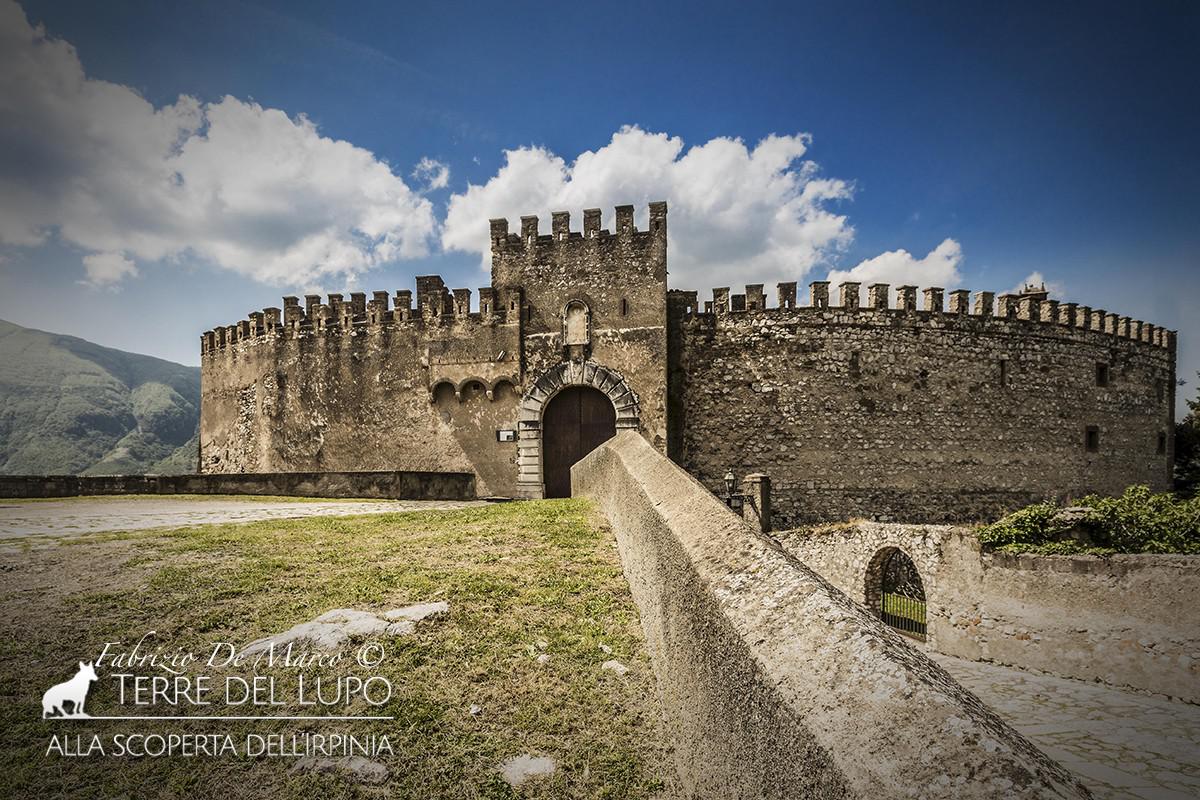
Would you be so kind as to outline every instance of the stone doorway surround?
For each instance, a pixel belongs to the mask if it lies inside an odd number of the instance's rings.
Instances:
[[[542,420],[545,407],[552,398],[566,387],[583,386],[595,388],[607,396],[616,410],[616,431],[640,428],[640,400],[619,372],[589,360],[581,362],[572,361],[562,362],[547,369],[536,379],[521,400],[519,411],[517,496],[527,499],[540,499],[545,496],[542,463]]]
[[[609,398],[592,387],[572,386],[563,389],[546,404],[542,419],[542,438],[541,459],[545,497],[563,498],[571,496],[571,467],[594,449],[615,435],[615,410]]]

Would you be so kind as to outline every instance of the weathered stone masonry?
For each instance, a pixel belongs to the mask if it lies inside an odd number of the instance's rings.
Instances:
[[[637,429],[663,449],[666,438],[666,205],[652,203],[648,231],[635,228],[633,206],[617,207],[614,233],[602,228],[599,209],[584,211],[583,232],[569,231],[569,214],[555,213],[551,235],[539,235],[537,217],[522,218],[520,233],[509,233],[507,220],[492,220],[492,286],[480,289],[476,310],[472,311],[470,289],[449,290],[437,276],[418,277],[415,301],[412,292],[339,295],[284,299],[284,308],[267,308],[234,325],[207,332],[202,336],[201,471],[206,472],[377,469],[473,471],[481,494],[542,497],[540,412],[567,385],[590,386],[607,395],[617,411],[617,427]],[[513,431],[513,441],[502,441],[500,431]]]
[[[491,221],[492,279],[474,305],[468,289],[448,290],[438,276],[419,277],[414,292],[296,297],[202,336],[201,470],[205,472],[360,470],[463,470],[475,473],[480,494],[540,497],[545,486],[543,412],[559,393],[570,386],[594,387],[613,404],[617,429],[636,429],[715,492],[727,470],[771,476],[777,525],[858,517],[930,522],[992,517],[1037,498],[1117,491],[1134,482],[1165,489],[1171,464],[1175,338],[1171,331],[1103,311],[1051,300],[1042,292],[998,296],[961,290],[926,289],[919,310],[916,287],[869,286],[864,308],[858,283],[841,284],[836,304],[825,281],[811,284],[809,305],[798,305],[795,283],[781,283],[772,309],[760,284],[741,295],[719,287],[701,309],[695,292],[667,291],[666,204],[653,203],[645,230],[636,229],[632,205],[617,208],[612,231],[601,229],[601,211],[585,210],[582,231],[571,231],[567,212],[553,213],[550,234],[541,234],[537,217],[523,217],[518,234],[502,219]]]
[[[719,288],[707,313],[697,313],[695,293],[671,292],[671,456],[715,491],[727,469],[771,475],[776,528],[811,521],[863,518],[939,521],[988,518],[1044,497],[1061,498],[1095,492],[1117,492],[1136,482],[1163,489],[1169,485],[1175,359],[1173,334],[1143,323],[1048,300],[1039,292],[1019,300],[1005,296],[994,312],[990,293],[980,293],[974,313],[968,313],[964,291],[944,311],[941,289],[927,290],[925,310],[915,310],[914,287],[899,287],[897,304],[889,306],[887,285],[873,285],[868,307],[859,307],[856,284],[844,284],[842,305],[829,306],[827,283],[815,282],[810,307],[796,307],[794,284],[781,284],[780,308],[764,309],[761,287],[748,287],[744,298]]]
[[[972,529],[954,526],[859,522],[777,532],[773,535],[785,549],[869,611],[878,614],[880,579],[877,567],[883,555],[898,549],[910,557],[919,573],[927,603],[928,649],[972,660],[992,661],[1079,679],[1133,687],[1200,702],[1200,626],[1189,624],[1200,585],[1200,557],[1185,555],[1127,554],[1109,556],[1009,554],[984,550]]]

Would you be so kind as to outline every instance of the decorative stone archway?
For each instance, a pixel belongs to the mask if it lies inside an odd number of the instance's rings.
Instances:
[[[616,430],[638,429],[640,425],[640,403],[637,396],[618,372],[591,361],[560,363],[546,370],[532,385],[521,401],[519,409],[518,462],[517,492],[520,497],[537,500],[545,496],[542,466],[542,418],[547,403],[565,387],[582,386],[594,388],[605,394],[612,403],[616,412]]]

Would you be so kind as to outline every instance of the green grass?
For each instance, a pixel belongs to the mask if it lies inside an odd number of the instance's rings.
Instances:
[[[883,612],[890,615],[907,619],[922,624],[926,624],[926,602],[888,593],[883,593],[882,598]]]
[[[0,599],[0,709],[0,796],[95,797],[398,797],[403,798],[646,797],[659,795],[666,770],[653,682],[636,615],[611,537],[583,501],[542,501],[438,512],[316,518],[84,537],[67,546],[10,547],[0,555],[5,580]],[[377,637],[388,657],[374,670],[344,668],[332,674],[383,674],[396,686],[391,702],[377,710],[359,702],[347,712],[394,714],[396,721],[371,723],[55,722],[40,720],[40,697],[46,688],[71,676],[76,661],[92,659],[105,641],[134,641],[149,629],[166,649],[205,650],[214,640],[243,644],[341,607],[379,610],[434,599],[450,603],[449,616],[421,622],[412,637]],[[289,772],[293,759],[197,758],[66,758],[45,755],[51,733],[231,733],[240,744],[247,732],[294,734],[303,730],[388,734],[395,756],[381,758],[391,771],[384,789],[356,785],[338,774],[304,775]],[[523,753],[550,755],[559,764],[555,776],[512,790],[497,776],[497,763]],[[124,713],[104,669],[87,702],[91,714]],[[623,679],[599,668],[610,657],[633,668]],[[288,697],[295,678],[276,670]],[[537,664],[542,640],[551,661]],[[272,713],[311,713],[285,705]],[[477,717],[467,713],[473,703],[484,709]]]

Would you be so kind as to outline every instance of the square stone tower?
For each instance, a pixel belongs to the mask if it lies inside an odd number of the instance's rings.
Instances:
[[[563,474],[547,475],[547,467],[558,468],[553,452],[567,432],[545,428],[547,408],[568,386],[581,386],[607,395],[616,411],[616,428],[637,428],[661,450],[666,446],[666,382],[667,208],[664,202],[650,203],[647,229],[637,229],[633,205],[615,208],[614,230],[603,229],[600,209],[584,210],[583,231],[571,231],[569,212],[552,213],[551,234],[540,234],[537,216],[522,217],[520,233],[509,233],[507,219],[491,220],[493,288],[520,286],[524,290],[523,355],[527,383],[521,407],[518,494],[527,497],[561,494]],[[588,419],[588,401],[584,397],[582,427],[605,422]],[[557,425],[574,425],[553,414],[549,420]],[[558,487],[547,489],[548,481]]]

